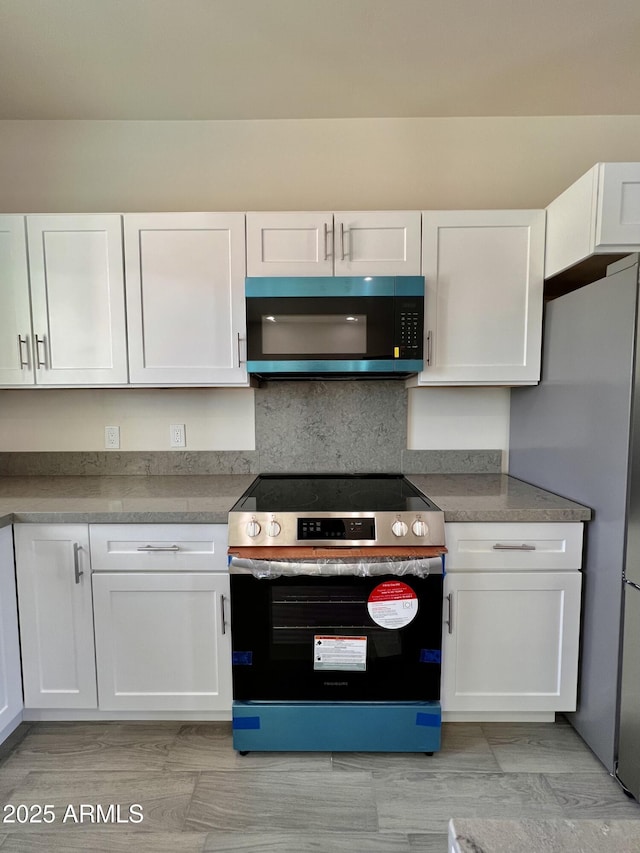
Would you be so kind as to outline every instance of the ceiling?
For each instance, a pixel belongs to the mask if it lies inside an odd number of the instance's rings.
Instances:
[[[597,115],[640,115],[640,0],[0,0],[0,119],[227,120],[374,117]]]

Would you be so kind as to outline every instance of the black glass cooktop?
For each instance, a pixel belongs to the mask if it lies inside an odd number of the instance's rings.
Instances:
[[[438,507],[421,494],[404,476],[397,474],[360,474],[352,475],[330,474],[313,475],[260,475],[231,510],[241,512],[381,512],[388,511],[393,512],[438,510]]]

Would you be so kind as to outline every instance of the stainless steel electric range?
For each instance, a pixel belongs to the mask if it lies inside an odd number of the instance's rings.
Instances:
[[[229,513],[229,539],[234,702],[233,711],[234,745],[239,751],[276,750],[434,751],[439,748],[444,519],[442,511],[401,475],[264,475],[257,478]]]

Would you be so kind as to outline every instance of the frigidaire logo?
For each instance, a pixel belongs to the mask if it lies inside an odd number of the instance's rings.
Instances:
[[[330,681],[326,681],[322,683],[326,686],[348,686],[349,683],[346,681],[342,681],[338,682],[338,681],[333,682],[335,681],[328,682]]]

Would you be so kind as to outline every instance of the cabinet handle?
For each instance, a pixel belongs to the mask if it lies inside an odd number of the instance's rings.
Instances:
[[[148,544],[143,546],[138,546],[137,550],[143,552],[177,552],[181,549],[178,545],[162,546]]]
[[[19,358],[20,364],[20,368],[29,368],[29,357],[28,338],[18,335]],[[23,347],[26,347],[26,358],[24,358],[23,351]]]
[[[329,258],[328,240],[329,228],[327,222],[324,222],[324,259],[326,262]]]
[[[46,360],[46,340],[45,336],[41,337],[36,334],[35,337],[35,348],[36,368],[46,368],[47,365]],[[40,354],[40,346],[42,346],[44,355],[43,359],[41,361]]]
[[[537,546],[528,544],[512,545],[497,543],[493,545],[493,550],[504,550],[527,551],[535,551]]]
[[[226,627],[225,604],[225,599],[224,595],[220,595],[221,607],[221,628],[222,628],[221,632],[223,635],[226,634]]]
[[[433,337],[431,329],[427,333],[426,342],[427,346],[426,361],[426,366],[431,366],[432,352],[432,341]]]
[[[449,593],[446,597],[448,604],[448,618],[445,623],[448,627],[448,633],[451,634],[453,633],[453,593]]]
[[[344,224],[341,222],[339,227],[340,229],[340,240],[341,260],[344,261],[345,259],[345,244],[344,240],[345,234]]]
[[[82,547],[79,543],[73,543],[74,566],[75,584],[79,584],[83,572],[80,568],[79,553]]]
[[[241,364],[246,363],[246,359],[242,361],[241,354],[241,341],[242,339],[240,333],[239,331],[237,334],[237,346],[238,364],[239,368]]]

